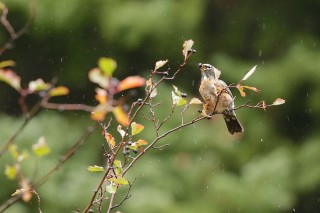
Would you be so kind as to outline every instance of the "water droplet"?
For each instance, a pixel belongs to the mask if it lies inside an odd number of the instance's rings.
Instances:
[[[294,213],[295,211],[295,209],[291,209],[293,210]]]
[[[263,139],[260,139],[261,142],[263,142]]]
[[[262,55],[262,50],[260,48],[259,53],[259,57],[263,56]]]

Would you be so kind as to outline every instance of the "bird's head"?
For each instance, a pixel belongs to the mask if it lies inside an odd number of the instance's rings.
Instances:
[[[203,80],[204,78],[213,79],[211,78],[216,79],[217,77],[215,72],[216,68],[215,68],[211,65],[210,64],[206,64],[198,63],[198,68],[200,69],[202,76]]]

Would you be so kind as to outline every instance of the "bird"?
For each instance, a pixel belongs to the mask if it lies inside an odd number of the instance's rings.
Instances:
[[[198,67],[201,72],[201,81],[199,89],[199,92],[203,99],[205,103],[204,110],[207,115],[222,114],[226,123],[228,131],[232,134],[236,133],[240,133],[244,131],[244,129],[238,120],[236,114],[234,110],[235,105],[234,104],[234,99],[232,94],[230,90],[225,82],[219,79],[221,71],[209,64],[198,63]]]

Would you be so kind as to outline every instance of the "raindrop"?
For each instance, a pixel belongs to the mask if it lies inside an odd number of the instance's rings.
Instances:
[[[195,82],[196,81],[192,80],[192,86],[194,86]]]
[[[287,116],[287,120],[290,121],[289,116]]]
[[[206,187],[207,191],[209,188],[208,184]]]
[[[295,209],[293,209],[293,212],[295,212]]]
[[[309,93],[307,93],[307,99],[309,97]]]
[[[263,139],[260,139],[261,142],[263,142]]]
[[[259,53],[259,57],[263,56],[262,55],[262,50],[260,48]]]

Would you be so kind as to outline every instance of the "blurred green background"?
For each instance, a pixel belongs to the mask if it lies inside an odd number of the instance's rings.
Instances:
[[[139,74],[147,78],[156,61],[169,59],[169,65],[174,71],[182,61],[182,43],[189,38],[194,40],[197,53],[190,58],[187,65],[176,80],[162,86],[157,99],[164,101],[158,112],[163,116],[171,111],[171,83],[188,94],[188,98],[199,97],[197,89],[200,81],[200,74],[195,65],[200,62],[213,64],[222,71],[221,78],[230,84],[241,79],[250,68],[257,64],[257,71],[245,83],[263,90],[258,94],[248,91],[246,98],[241,98],[236,90],[236,106],[251,99],[255,102],[265,100],[269,103],[281,96],[287,104],[265,110],[247,109],[238,110],[237,114],[246,131],[239,135],[229,135],[222,119],[206,120],[177,132],[165,138],[159,145],[170,143],[163,151],[153,150],[146,154],[129,173],[128,180],[137,179],[131,192],[132,197],[118,209],[122,212],[268,212],[320,212],[320,133],[319,128],[320,98],[320,23],[320,1],[305,0],[280,1],[192,0],[117,0],[77,0],[67,1],[37,0],[35,4],[36,17],[28,33],[16,41],[14,48],[5,52],[1,57],[1,61],[9,59],[17,62],[15,70],[22,78],[22,84],[26,85],[30,81],[40,77],[49,82],[56,75],[60,83],[71,88],[71,95],[53,100],[57,102],[94,104],[94,84],[88,81],[87,74],[89,69],[96,66],[98,58],[104,56],[113,58],[119,63],[115,75],[119,80],[129,75]],[[99,129],[71,160],[67,162],[48,182],[39,189],[42,211],[47,212],[70,212],[78,208],[82,209],[87,205],[102,174],[89,174],[86,169],[90,165],[104,165],[101,144],[105,143]],[[40,160],[30,154],[30,158],[23,164],[23,171],[32,178],[37,167],[36,179],[47,172],[58,160],[60,155],[79,139],[87,126],[95,124],[85,112],[58,112],[43,110],[15,140],[21,150],[30,149],[40,136],[45,136],[52,151],[49,155]],[[0,140],[1,146],[23,122],[15,90],[0,82]],[[3,0],[10,10],[8,18],[16,29],[22,27],[30,16],[30,0]],[[4,174],[5,165],[13,162],[11,156],[7,153],[0,161],[0,202],[4,202],[18,187],[16,182],[7,180]],[[20,202],[9,208],[6,212],[37,212],[37,202],[35,198],[29,203]],[[148,127],[140,135],[150,141],[154,136],[151,125],[145,120],[139,121]],[[182,121],[178,112],[165,128],[172,128]],[[191,119],[198,114],[195,106],[185,113],[185,119]],[[8,40],[8,33],[0,27],[0,45]],[[142,97],[142,88],[138,93],[130,92],[133,99]],[[31,98],[30,104],[36,101]]]

